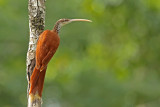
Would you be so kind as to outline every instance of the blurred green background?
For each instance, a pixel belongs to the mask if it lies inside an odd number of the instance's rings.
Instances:
[[[61,18],[80,18],[91,19],[93,23],[81,22],[75,22],[65,26],[61,30],[60,35],[61,41],[60,46],[54,57],[49,64],[45,80],[43,95],[43,107],[160,107],[160,37],[160,0],[66,0],[68,1],[60,0],[47,0],[46,5],[46,25],[45,29],[52,29],[55,22]],[[28,47],[29,32],[28,23],[28,0],[0,0],[0,107],[26,107],[27,103],[26,93],[27,88],[26,71],[26,55]]]

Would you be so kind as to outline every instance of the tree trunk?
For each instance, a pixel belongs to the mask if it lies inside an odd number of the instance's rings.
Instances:
[[[28,0],[29,19],[29,24],[30,34],[29,45],[27,55],[26,65],[27,67],[26,71],[27,71],[28,88],[27,91],[28,103],[28,107],[41,107],[42,101],[40,97],[36,97],[36,95],[31,96],[29,95],[30,83],[29,83],[31,75],[32,75],[33,70],[35,66],[36,61],[35,60],[35,56],[36,46],[39,35],[43,32],[45,25],[45,0]]]

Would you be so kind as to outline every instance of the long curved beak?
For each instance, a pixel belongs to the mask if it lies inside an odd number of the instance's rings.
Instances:
[[[53,29],[54,31],[58,32],[59,31],[61,27],[74,21],[80,21],[93,22],[91,20],[85,19],[61,19],[57,21]]]
[[[69,22],[78,21],[82,21],[93,22],[91,20],[85,19],[70,19]]]

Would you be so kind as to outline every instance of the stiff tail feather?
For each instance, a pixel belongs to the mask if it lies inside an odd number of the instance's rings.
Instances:
[[[40,75],[38,81],[38,93],[40,97],[42,96],[43,88],[45,76],[46,71],[47,67],[45,67],[40,73]]]
[[[38,87],[37,84],[40,73],[40,70],[35,67],[31,76],[30,84],[30,88],[29,95],[31,93],[35,94],[37,90]]]
[[[41,98],[43,89],[45,75],[47,67],[45,68],[40,72],[40,69],[38,69],[35,67],[33,72],[31,76],[30,85],[30,89],[29,94],[32,94],[30,93],[35,94],[36,94],[37,91],[38,93]]]

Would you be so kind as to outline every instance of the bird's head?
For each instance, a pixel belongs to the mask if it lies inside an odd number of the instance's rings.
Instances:
[[[91,20],[85,19],[61,19],[57,21],[54,27],[54,30],[58,33],[61,27],[72,22],[76,21],[80,21],[93,22]]]

